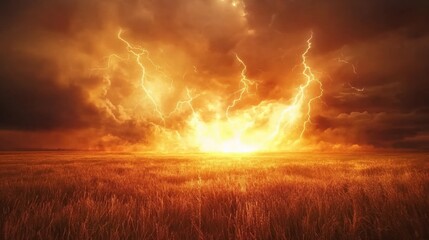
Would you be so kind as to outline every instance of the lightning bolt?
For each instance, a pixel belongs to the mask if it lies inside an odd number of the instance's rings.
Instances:
[[[247,99],[247,95],[255,88],[257,92],[258,82],[251,80],[247,77],[248,68],[243,60],[235,53],[235,58],[241,67],[239,83],[239,89],[233,93],[229,105],[220,98],[214,98],[206,108],[194,109],[194,100],[207,93],[195,94],[194,90],[187,87],[179,91],[183,96],[176,102],[172,111],[165,115],[162,110],[158,98],[148,87],[148,80],[154,70],[164,75],[159,80],[168,84],[160,94],[173,94],[173,81],[167,82],[168,75],[150,57],[147,49],[131,43],[122,36],[124,32],[121,28],[117,34],[117,38],[124,44],[128,55],[128,60],[131,60],[139,75],[136,79],[141,89],[138,94],[144,94],[145,100],[152,106],[156,121],[147,123],[153,126],[154,136],[158,138],[154,148],[172,150],[176,146],[185,150],[198,149],[202,151],[243,152],[278,149],[288,143],[297,143],[302,139],[311,121],[314,102],[322,97],[324,91],[322,83],[313,72],[308,62],[308,55],[312,47],[313,33],[307,38],[305,51],[302,52],[300,64],[302,71],[303,80],[292,97],[287,102],[284,98],[277,100],[264,100],[253,106],[244,106],[232,113],[239,103]],[[113,105],[107,98],[107,93],[111,85],[110,77],[107,72],[104,76],[106,85],[104,90],[105,104],[108,112],[112,115],[118,114],[118,121],[122,119],[123,112],[132,110]],[[107,66],[101,70],[109,70],[113,66],[116,59],[121,61],[126,60],[118,55],[113,54],[108,57]],[[200,73],[196,67],[192,65],[194,74]],[[185,82],[188,70],[182,76],[182,81]],[[171,124],[173,121],[183,121],[184,124]],[[180,114],[181,118],[172,118]]]
[[[357,75],[358,73],[357,74],[357,69],[355,65],[352,63],[342,58],[337,58],[337,61],[341,63],[349,64],[351,67],[354,74]]]
[[[307,56],[312,46],[313,32],[311,32],[310,36],[307,40],[307,46],[306,50],[302,53],[301,58],[302,59],[301,64],[303,68],[302,73],[305,79],[305,83],[300,85],[298,91],[293,100],[291,104],[285,108],[281,113],[276,125],[275,129],[272,133],[270,139],[276,138],[279,134],[281,129],[282,129],[286,126],[290,125],[290,123],[294,121],[294,119],[304,104],[304,101],[306,97],[306,92],[313,82],[319,84],[320,91],[318,95],[311,98],[307,103],[306,119],[303,124],[301,132],[298,140],[301,140],[306,129],[308,124],[311,123],[311,108],[312,104],[315,100],[320,98],[323,94],[323,86],[321,82],[316,78],[307,62]],[[283,123],[286,116],[291,116],[286,123]]]
[[[247,78],[246,74],[247,72],[247,67],[245,63],[243,61],[238,55],[239,54],[235,54],[235,56],[238,62],[242,65],[241,76],[240,82],[242,86],[243,87],[234,93],[239,93],[239,94],[238,98],[233,99],[232,103],[226,108],[226,116],[229,120],[229,111],[236,106],[237,103],[242,100],[243,97],[245,93],[249,93],[249,85],[254,85],[255,83]]]
[[[168,118],[169,118],[174,114],[178,112],[179,112],[182,107],[182,106],[186,104],[191,110],[193,114],[195,114],[195,110],[192,104],[193,101],[201,95],[199,94],[195,96],[192,96],[191,92],[188,87],[186,89],[187,100],[178,101],[176,104],[175,109],[168,114],[167,117]]]
[[[155,66],[155,67],[158,71],[160,68],[159,66],[155,64],[149,56],[149,52],[145,49],[138,46],[134,46],[122,37],[123,30],[121,28],[117,34],[117,38],[123,42],[126,46],[127,47],[127,51],[135,57],[136,62],[140,68],[141,72],[140,81],[140,85],[146,95],[152,104],[153,104],[155,112],[157,113],[163,124],[164,126],[166,122],[165,118],[162,112],[161,111],[159,106],[154,97],[151,93],[146,87],[146,69],[142,62],[142,56],[146,56],[146,59]]]
[[[311,106],[313,102],[317,99],[321,98],[323,94],[323,86],[321,82],[316,78],[307,62],[307,55],[310,50],[312,46],[312,43],[313,33],[312,31],[310,37],[307,41],[307,47],[306,51],[302,54],[302,64],[304,67],[303,74],[306,78],[306,83],[304,87],[300,87],[300,93],[303,97],[304,95],[304,91],[312,82],[316,82],[319,85],[320,91],[318,95],[310,99],[307,104],[307,118],[304,122],[302,130],[300,134],[299,140],[301,140],[303,135],[306,130],[306,128],[307,124],[311,123]]]
[[[359,88],[355,87],[352,85],[351,85],[350,81],[348,84],[350,88],[358,92],[364,92],[365,90],[365,88]]]
[[[350,65],[354,74],[357,75],[358,75],[357,67],[352,63],[342,58],[337,58],[337,60],[338,62]],[[349,87],[354,90],[358,92],[364,92],[365,90],[364,88],[360,88],[354,87],[349,81],[348,83]]]

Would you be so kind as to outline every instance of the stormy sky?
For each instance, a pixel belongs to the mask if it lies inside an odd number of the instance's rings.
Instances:
[[[296,70],[309,35],[313,33],[312,48],[308,58],[313,70],[323,84],[324,95],[313,107],[312,122],[305,136],[318,149],[334,149],[343,146],[360,146],[372,149],[429,149],[429,26],[429,2],[425,0],[246,0],[242,1],[218,0],[114,0],[110,1],[92,0],[4,0],[0,6],[0,149],[113,149],[122,146],[144,145],[157,140],[152,137],[154,130],[146,117],[145,112],[152,111],[147,105],[136,103],[139,96],[135,91],[135,83],[131,81],[138,74],[125,63],[119,63],[106,84],[106,70],[111,54],[118,54],[117,62],[128,55],[117,35],[121,28],[129,41],[145,47],[156,64],[162,65],[162,73],[155,63],[148,75],[160,76],[180,91],[174,91],[165,102],[175,102],[183,97],[185,86],[194,89],[210,90],[206,99],[226,98],[231,89],[237,89],[240,67],[236,60],[236,53],[246,63],[248,77],[257,81],[256,99],[276,99],[291,96],[300,83],[300,72]],[[196,105],[209,105],[212,100],[197,100]],[[124,113],[125,109],[133,109],[133,116]]]

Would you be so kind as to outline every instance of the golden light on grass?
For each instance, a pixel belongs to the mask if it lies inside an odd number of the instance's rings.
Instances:
[[[78,152],[41,152],[37,153],[1,153],[0,158],[0,220],[2,235],[5,239],[227,239],[427,239],[429,235],[427,226],[429,213],[428,187],[429,181],[427,156],[423,154],[306,154],[244,154],[232,155],[218,154],[171,155],[126,154]]]
[[[429,108],[427,99],[429,42],[427,0],[403,1],[381,0],[327,1],[237,0],[21,1],[0,1],[0,160],[0,239],[55,239],[240,240],[291,239],[306,240],[429,239]]]

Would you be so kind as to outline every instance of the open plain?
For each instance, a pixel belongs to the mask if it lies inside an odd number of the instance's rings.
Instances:
[[[2,152],[0,156],[0,216],[1,238],[6,239],[429,239],[429,159],[427,154],[415,153],[306,154],[302,153],[237,155],[156,155],[131,153],[55,152]]]

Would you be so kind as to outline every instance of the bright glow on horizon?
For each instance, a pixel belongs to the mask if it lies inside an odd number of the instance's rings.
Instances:
[[[117,36],[119,40],[123,42],[129,55],[126,61],[130,62],[127,67],[120,70],[124,73],[140,71],[137,79],[141,92],[140,97],[133,100],[133,104],[141,104],[152,109],[149,115],[143,116],[154,129],[155,145],[151,148],[160,151],[194,151],[216,153],[246,153],[264,151],[282,151],[298,148],[311,118],[311,106],[313,101],[321,97],[323,93],[322,84],[313,73],[307,61],[308,54],[311,48],[313,34],[308,38],[306,48],[303,52],[301,58],[302,74],[304,82],[299,86],[291,99],[263,100],[255,104],[249,104],[253,97],[257,95],[257,82],[247,77],[247,67],[244,60],[240,58],[238,54],[235,55],[236,60],[241,66],[239,85],[240,89],[230,91],[234,99],[229,100],[216,95],[215,89],[204,89],[212,92],[208,94],[200,94],[205,91],[191,89],[182,82],[186,91],[185,97],[174,104],[175,108],[168,113],[163,110],[167,104],[164,100],[170,93],[165,87],[170,80],[166,78],[167,74],[152,59],[148,50],[131,43],[123,36],[124,32],[120,30]],[[194,100],[203,99],[211,105],[195,107]],[[157,74],[148,81],[148,68]],[[132,119],[132,113],[122,112],[126,119]],[[123,61],[124,57],[113,54],[111,56]],[[115,70],[109,60],[108,70]],[[110,74],[105,75],[106,82],[110,82]],[[108,107],[111,103],[106,98],[104,104]],[[319,85],[319,90],[312,89],[314,84]],[[107,96],[110,85],[107,85],[105,91]],[[171,89],[176,88],[171,80]]]

